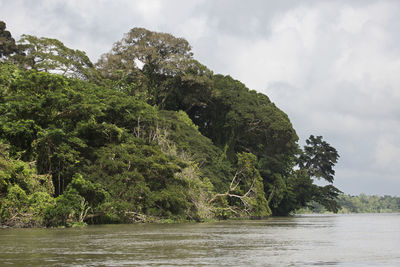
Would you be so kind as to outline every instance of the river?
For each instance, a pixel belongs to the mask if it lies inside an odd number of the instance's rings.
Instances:
[[[0,266],[135,266],[139,265],[162,266],[311,266],[400,266],[400,214],[352,214],[348,215],[307,215],[263,220],[225,221],[210,223],[107,225],[65,229],[0,229]]]

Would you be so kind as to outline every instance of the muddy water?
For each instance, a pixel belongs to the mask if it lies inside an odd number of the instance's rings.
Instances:
[[[369,214],[362,215],[299,216],[286,218],[272,218],[260,221],[227,221],[211,223],[114,225],[92,226],[76,229],[0,229],[0,266],[135,266],[139,265],[150,266],[321,266],[329,265],[338,266],[400,266],[400,214]]]

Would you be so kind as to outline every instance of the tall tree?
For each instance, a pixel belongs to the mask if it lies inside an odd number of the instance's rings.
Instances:
[[[279,196],[281,197],[278,202],[272,202],[271,207],[275,215],[286,215],[293,211],[302,207],[310,205],[310,203],[318,203],[327,209],[328,211],[337,212],[340,207],[337,198],[341,191],[331,184],[325,186],[321,186],[314,184],[314,179],[323,179],[330,183],[333,183],[335,171],[334,167],[339,157],[337,150],[328,143],[322,140],[322,136],[315,137],[312,135],[306,140],[306,144],[303,149],[298,151],[297,163],[297,167],[292,170],[280,186],[281,190]]]
[[[285,182],[293,167],[295,155],[298,151],[298,146],[296,142],[298,138],[287,115],[276,107],[267,96],[248,89],[244,84],[228,76],[214,75],[213,79],[212,94],[204,106],[191,110],[188,114],[197,125],[203,134],[213,140],[214,143],[225,151],[226,155],[233,163],[236,159],[236,154],[243,152],[251,153],[257,156],[258,163],[257,165],[263,180],[265,192],[271,205],[279,205],[286,187]]]
[[[335,172],[333,168],[337,161],[339,157],[337,150],[326,142],[322,140],[322,136],[314,137],[312,134],[306,141],[306,146],[304,146],[304,152],[300,155],[299,160],[299,167],[308,171],[309,175],[318,179],[322,178],[331,183],[333,182],[334,178]]]
[[[147,94],[147,101],[152,105],[156,104],[163,109],[177,110],[181,109],[187,111],[197,106],[204,105],[205,101],[210,94],[211,78],[212,72],[195,60],[189,44],[184,38],[177,38],[169,34],[154,32],[141,28],[134,28],[125,35],[123,39],[115,43],[111,51],[103,55],[97,64],[98,68],[104,76],[112,80],[123,81],[121,87],[129,87],[130,84],[135,84],[142,92]],[[132,90],[131,94],[137,94],[139,90]]]
[[[191,60],[193,55],[189,43],[185,40],[181,38],[177,38],[169,34],[153,32],[143,28],[134,28],[126,34],[122,40],[115,43],[112,49],[109,53],[103,55],[97,64],[106,76],[112,75],[114,71],[122,70],[128,73],[135,69],[142,69],[150,76],[163,75],[172,75],[176,74],[184,69],[182,65]]]
[[[22,64],[25,68],[48,72],[57,73],[67,77],[76,78],[87,80],[91,79],[94,74],[95,69],[93,64],[84,52],[79,50],[75,50],[67,47],[60,41],[56,39],[42,37],[40,38],[30,35],[23,35],[21,39],[18,41],[20,50],[24,53],[24,56],[15,57],[16,61]]]
[[[6,31],[6,24],[4,21],[0,21],[0,60],[4,57],[8,56],[18,51],[18,48],[16,44],[14,39],[11,34],[7,29]]]
[[[300,170],[303,170],[307,172],[310,178],[323,179],[330,183],[333,183],[335,172],[333,168],[339,158],[337,150],[328,143],[322,140],[322,136],[314,137],[312,134],[306,141],[303,152],[298,159],[298,163]],[[315,201],[323,205],[329,211],[337,212],[340,207],[337,201],[337,198],[341,191],[331,184],[324,186],[318,186],[313,184],[311,188],[311,192],[309,195],[313,201]]]

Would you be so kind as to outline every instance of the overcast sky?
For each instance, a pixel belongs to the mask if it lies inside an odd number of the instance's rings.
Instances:
[[[340,152],[341,158],[337,165],[334,185],[348,194],[387,194],[400,196],[400,1],[345,0],[333,1],[200,0],[196,1],[180,0],[101,0],[97,1],[81,0],[0,0],[0,20],[4,20],[16,40],[23,33],[39,36],[57,38],[69,47],[85,51],[94,62],[128,31],[134,27],[144,27],[150,30],[165,32],[187,39],[193,48],[195,58],[216,73],[228,74],[246,84],[249,88],[267,94],[276,105],[288,114],[300,138],[301,145],[310,134],[320,135]]]

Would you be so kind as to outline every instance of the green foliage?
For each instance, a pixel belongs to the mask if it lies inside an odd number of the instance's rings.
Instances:
[[[96,207],[101,204],[109,198],[109,195],[107,191],[105,191],[99,183],[93,183],[83,178],[84,177],[80,174],[76,174],[73,178],[69,186],[77,191],[88,203],[92,208]]]
[[[193,122],[185,112],[181,110],[180,109],[176,115],[178,116],[179,121],[181,121],[186,124],[186,125],[195,129],[196,130],[198,130],[198,126],[193,123]]]
[[[2,21],[0,21],[0,60],[4,57],[8,56],[17,52],[18,52],[18,48],[16,44],[14,39],[9,31],[6,30],[6,23]]]
[[[154,77],[158,75],[171,75],[175,74],[181,70],[181,65],[192,58],[191,48],[187,41],[181,38],[176,38],[169,34],[152,32],[143,28],[133,28],[127,33],[121,41],[115,43],[110,53],[103,55],[98,64],[100,68],[105,76],[111,76],[128,74],[137,75],[135,71],[141,68],[150,76]]]
[[[333,182],[333,166],[338,157],[337,151],[319,137],[309,139],[303,153],[298,147],[296,134],[287,115],[276,107],[267,96],[248,89],[244,84],[227,76],[215,75],[206,67],[194,59],[190,46],[186,40],[168,34],[152,32],[142,28],[134,28],[93,66],[84,52],[68,48],[59,40],[25,35],[19,41],[18,51],[1,55],[6,59],[0,65],[0,224],[21,225],[73,226],[88,223],[126,223],[140,221],[173,220],[190,220],[203,221],[211,218],[248,217],[261,218],[272,214],[286,214],[312,201],[317,201],[333,211],[337,208],[336,197],[339,191],[334,186],[320,187],[313,184],[313,178],[323,178]],[[294,168],[297,162],[299,169]]]
[[[85,168],[84,172],[91,181],[100,183],[103,187],[107,189],[111,196],[111,199],[115,202],[125,202],[130,203],[128,210],[141,213],[147,213],[154,205],[154,201],[152,192],[164,189],[170,181],[173,181],[174,172],[178,170],[177,166],[173,164],[169,164],[169,159],[161,152],[159,148],[132,142],[119,145],[109,145],[98,149],[95,153],[97,159],[92,165]]]
[[[300,151],[297,160],[297,169],[292,170],[288,176],[285,183],[281,182],[279,186],[275,186],[272,190],[268,192],[271,196],[277,188],[281,190],[280,195],[282,196],[279,202],[273,202],[272,208],[274,214],[281,215],[286,215],[299,209],[311,205],[322,205],[327,210],[335,213],[339,211],[340,207],[337,199],[341,191],[332,185],[320,186],[313,184],[314,178],[318,179],[323,178],[332,184],[334,177],[334,172],[333,167],[339,157],[337,151],[326,142],[322,140],[322,136],[314,137],[312,134],[306,142],[303,151]]]
[[[75,222],[83,222],[84,216],[87,211],[87,206],[85,200],[76,190],[72,188],[68,188],[62,195],[58,196],[55,200],[55,206],[48,208],[44,216],[48,226],[52,226],[65,225],[71,224]]]
[[[400,198],[386,195],[385,196],[371,195],[361,194],[357,196],[353,196],[342,194],[340,194],[338,198],[338,203],[341,207],[339,212],[344,213],[381,213],[400,212]]]
[[[156,208],[152,213],[162,217],[170,217],[174,215],[184,215],[187,208],[188,208],[189,202],[186,200],[185,187],[178,185],[167,185],[165,189],[163,189],[158,193],[154,195],[154,204]]]
[[[93,183],[83,178],[82,174],[76,174],[62,195],[58,196],[55,200],[55,205],[47,207],[45,211],[44,218],[48,226],[56,226],[60,225],[75,226],[83,223],[89,213],[93,214],[95,212],[103,211],[105,205],[110,199],[110,194],[98,183]]]
[[[238,160],[237,165],[237,169],[225,193],[216,194],[213,198],[209,200],[209,203],[215,203],[217,204],[217,216],[244,217],[264,217],[270,215],[271,211],[268,205],[263,189],[262,179],[256,167],[256,163],[257,159],[256,156],[250,153],[238,153],[237,156]],[[218,213],[221,213],[221,209],[225,209],[227,211],[219,215]]]
[[[98,68],[103,75],[113,81],[120,86],[122,90],[134,95],[141,93],[147,96],[146,100],[150,104],[155,104],[164,109],[181,110],[187,111],[195,107],[203,106],[205,102],[211,93],[211,71],[192,58],[191,48],[187,41],[181,38],[177,38],[169,34],[153,32],[142,28],[134,28],[126,34],[122,40],[115,43],[112,50],[108,53],[103,55],[97,64]],[[139,88],[133,85],[141,85]]]
[[[28,197],[23,189],[20,188],[18,184],[14,184],[16,185],[13,185],[8,188],[8,192],[6,198],[7,202],[3,203],[3,209],[5,205],[8,209],[9,208],[14,210],[12,212],[8,211],[8,214],[12,214],[17,212],[23,209],[26,205],[28,201]]]
[[[16,81],[14,80],[19,79],[20,74],[20,70],[15,65],[8,63],[1,63],[0,66],[0,100],[8,94],[11,86]]]
[[[337,202],[340,207],[338,213],[396,213],[400,212],[400,199],[399,197],[384,195],[386,196],[371,195],[367,195],[363,193],[357,196],[353,196],[344,194],[339,194],[337,198]],[[296,212],[298,213],[325,213],[330,212],[324,206],[315,201],[311,201],[306,209],[301,209]]]
[[[48,210],[55,206],[55,201],[53,197],[47,192],[35,192],[29,196],[29,212],[33,214],[33,221],[36,221],[37,224],[41,226],[46,225],[45,217]]]
[[[245,207],[250,216],[259,217],[264,217],[272,214],[270,209],[264,193],[262,179],[256,166],[257,162],[256,156],[250,153],[240,153],[237,155],[238,161],[238,170],[237,171],[238,177],[237,181],[238,185],[233,192],[239,195],[244,196],[242,203],[248,207]]]
[[[277,204],[276,201],[272,207],[274,214],[279,215],[287,215],[291,212],[305,206],[312,200],[315,193],[314,191],[318,188],[316,185],[314,185],[312,180],[308,174],[305,170],[295,170],[292,174],[288,179],[287,184],[284,188],[281,193],[282,197]]]
[[[186,214],[190,219],[198,221],[202,221],[213,217],[213,213],[215,208],[208,203],[211,198],[216,194],[212,183],[207,177],[203,178],[201,177],[202,175],[201,171],[197,164],[192,162],[188,162],[188,166],[184,168],[181,172],[176,174],[176,178],[183,180],[187,185],[184,190],[186,193],[186,198],[190,201],[190,205],[187,208]]]
[[[33,165],[17,160],[10,159],[7,150],[8,146],[0,142],[0,224],[15,226],[42,226],[44,223],[43,217],[46,209],[52,205],[54,199],[51,196],[54,190],[50,177],[43,175],[38,175]]]
[[[213,145],[211,140],[200,133],[197,128],[186,114],[182,111],[177,112],[167,111],[160,111],[160,116],[161,120],[160,126],[164,129],[170,129],[166,132],[160,134],[163,135],[179,148],[180,152],[201,165],[202,169],[200,176],[203,178],[207,177],[219,191],[229,182],[232,171],[231,163],[225,158],[223,151]],[[168,150],[174,148],[169,144],[161,144]]]
[[[340,208],[340,206],[337,201],[337,199],[340,193],[342,193],[341,191],[332,185],[326,185],[328,186],[318,187],[314,196],[314,200],[318,203],[322,204],[328,211],[333,211],[331,212],[337,213]]]
[[[322,141],[322,136],[314,137],[312,134],[306,141],[306,145],[304,148],[304,153],[301,154],[298,160],[299,162],[299,167],[307,170],[310,176],[315,177],[319,179],[322,178],[331,183],[333,182],[334,178],[335,170],[334,172],[333,167],[337,162],[339,155],[335,148],[334,148],[324,141]]]
[[[69,77],[83,79],[87,80],[91,78],[95,75],[93,65],[84,52],[68,48],[61,42],[55,39],[42,37],[40,38],[30,35],[23,35],[19,42],[19,50],[24,54],[14,57],[14,60],[26,68],[34,69],[39,71],[59,73],[64,76]]]
[[[249,152],[257,156],[258,163],[257,167],[263,180],[264,190],[271,205],[278,205],[283,198],[286,186],[286,180],[293,167],[294,156],[298,151],[297,142],[297,136],[286,114],[281,111],[264,95],[248,89],[245,85],[229,76],[215,75],[212,79],[212,93],[203,106],[191,108],[188,114],[199,127],[200,132],[211,139],[217,146],[224,150],[226,158],[232,163],[236,161],[236,153]]]

